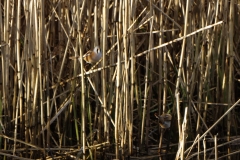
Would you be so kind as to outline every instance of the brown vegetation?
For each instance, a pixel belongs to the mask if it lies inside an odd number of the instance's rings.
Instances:
[[[24,0],[2,0],[0,4],[0,141],[0,157],[22,159],[26,158],[83,159],[194,159],[216,158],[239,159],[239,111],[240,47],[240,5],[238,0],[170,0],[166,1],[160,0],[70,0],[63,1],[57,0]],[[102,59],[96,64],[86,64],[82,57],[89,50],[99,45],[103,54]]]

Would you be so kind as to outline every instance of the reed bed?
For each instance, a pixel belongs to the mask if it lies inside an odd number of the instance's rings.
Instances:
[[[83,0],[79,1],[43,0],[8,0],[0,2],[0,98],[0,153],[1,159],[139,159],[182,159],[240,159],[239,111],[240,45],[240,3],[236,0],[171,0],[167,1],[159,0]],[[101,60],[94,64],[87,64],[82,57],[88,50],[92,50],[96,46],[100,46],[103,55]]]

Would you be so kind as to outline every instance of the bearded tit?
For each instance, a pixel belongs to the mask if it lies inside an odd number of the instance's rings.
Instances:
[[[86,53],[83,57],[83,59],[88,63],[92,63],[90,64],[98,62],[102,57],[102,53],[100,47],[98,46],[96,46],[92,52],[91,50]]]

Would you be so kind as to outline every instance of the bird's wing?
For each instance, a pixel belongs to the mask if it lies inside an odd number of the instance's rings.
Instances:
[[[89,55],[91,54],[89,53],[93,52],[89,50],[88,52],[83,55],[83,58]]]

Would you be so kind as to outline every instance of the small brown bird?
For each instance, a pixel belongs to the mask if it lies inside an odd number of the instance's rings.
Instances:
[[[155,117],[159,120],[159,125],[162,126],[160,127],[165,129],[170,127],[171,126],[171,122],[172,116],[169,114],[162,114],[161,116],[155,113]]]
[[[88,63],[92,63],[90,64],[98,62],[102,57],[102,53],[100,47],[98,46],[96,46],[92,52],[91,50],[86,53],[83,57],[83,59]]]

